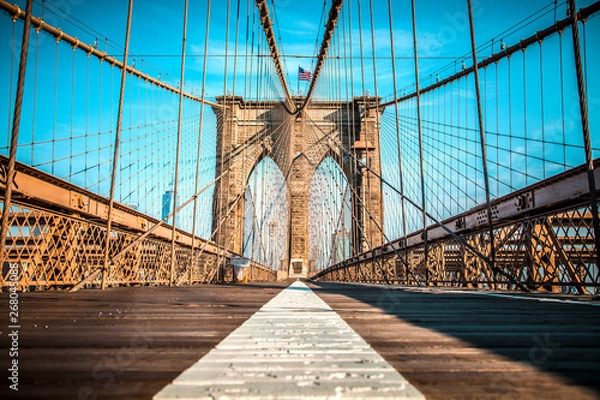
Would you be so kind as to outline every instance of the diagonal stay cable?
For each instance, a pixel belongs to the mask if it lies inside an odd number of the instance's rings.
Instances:
[[[491,260],[466,241],[466,240],[452,230],[428,212],[426,212],[426,216],[464,246],[480,258],[488,265],[492,266],[493,271],[505,277],[516,286],[525,291],[529,290],[513,276],[498,268],[491,263]],[[407,202],[417,209],[422,212],[424,210],[415,202],[402,193],[379,174],[374,171],[367,165],[365,165],[366,170],[371,173],[389,187]],[[360,162],[354,155],[342,146],[339,146],[340,151],[354,159],[355,162]]]
[[[380,232],[383,235],[384,239],[388,244],[392,242],[387,236],[384,231],[380,224],[376,221],[368,207],[364,203],[364,202],[361,198],[360,194],[355,191],[357,190],[349,186],[351,191],[355,195],[361,206],[367,213],[371,221]],[[333,148],[330,143],[332,142],[340,149],[344,152],[346,152],[341,143],[337,142],[333,139],[329,135],[322,131],[322,129],[311,119],[313,126],[320,130],[326,135],[320,139],[319,142],[323,139],[327,139],[325,145],[331,150],[335,152]],[[407,271],[409,271],[415,281],[420,284],[420,281],[414,273],[408,268],[409,266],[404,258],[399,253],[397,249],[392,246],[392,250],[403,265],[407,267]],[[388,281],[387,274],[383,270],[380,265],[379,267],[385,279],[387,283]],[[373,248],[367,243],[369,247],[369,252],[373,251]],[[339,183],[335,182],[339,189],[340,189],[338,184]],[[354,219],[356,218],[352,216]]]

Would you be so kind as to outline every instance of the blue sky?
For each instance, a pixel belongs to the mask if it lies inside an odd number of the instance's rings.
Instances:
[[[183,1],[169,2],[150,0],[134,1],[134,13],[132,23],[131,52],[138,68],[143,68],[150,74],[177,83],[179,79],[182,23]],[[466,0],[418,0],[417,5],[417,17],[422,77],[468,53],[470,48],[466,15]],[[127,4],[124,0],[57,0],[46,4],[45,20],[89,43],[93,43],[98,36],[99,47],[103,48],[106,36],[118,47],[123,43]],[[271,14],[277,23],[275,27],[278,43],[284,54],[307,57],[314,56],[317,42],[321,40],[323,1],[275,0],[275,9],[270,0]],[[539,9],[554,2],[546,0],[525,1],[513,0],[474,0],[478,44],[485,43]],[[224,59],[216,56],[225,54],[225,28],[227,21],[227,3],[223,1],[212,1],[209,54],[213,56],[209,61],[207,93],[212,96],[223,94]],[[190,1],[186,80],[188,89],[199,89],[201,83],[202,61],[206,15],[206,1]],[[412,58],[412,27],[410,19],[410,1],[392,1],[394,12],[394,31],[398,61],[399,88],[414,82],[412,61],[404,58]],[[389,26],[387,15],[387,0],[373,0],[375,47],[377,54],[381,58],[378,62],[380,94],[384,97],[392,93],[389,87],[391,72],[390,61],[384,59],[390,55]],[[513,35],[505,35],[506,43],[511,44],[552,23],[555,12],[550,13]],[[249,6],[252,13],[256,7],[254,1],[240,0],[239,39],[239,58],[245,54],[246,20]],[[369,0],[361,0],[361,11],[365,59],[371,57]],[[314,59],[287,57],[285,61],[290,88],[295,90],[297,64],[309,69]],[[357,55],[359,39],[357,1],[344,2],[344,12],[351,8],[355,55]],[[229,51],[232,56],[235,46],[236,10],[238,1],[231,0]],[[0,25],[4,44],[10,36],[10,20],[5,18]],[[368,90],[373,94],[372,73],[365,76]],[[564,18],[566,6],[558,6],[557,18]],[[35,15],[42,15],[41,1],[35,4]],[[229,89],[232,85],[233,61],[229,65]],[[578,7],[589,5],[593,0],[580,1]],[[61,18],[70,16],[78,21],[67,22]],[[108,53],[119,54],[118,48],[110,48]],[[240,61],[238,75],[245,69]],[[63,11],[56,14],[53,4]],[[491,54],[487,49],[481,56]],[[16,2],[24,7],[24,0]],[[327,12],[330,2],[326,1]]]

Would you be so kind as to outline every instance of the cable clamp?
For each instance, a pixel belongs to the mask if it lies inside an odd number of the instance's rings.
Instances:
[[[61,29],[59,27],[58,29],[59,33],[55,38],[56,42],[59,42],[63,36],[63,33]]]
[[[22,11],[18,6],[18,5],[15,4],[14,6],[16,9],[15,13],[11,16],[13,23],[16,22],[20,15]]]
[[[543,40],[539,35],[539,31],[537,31],[535,35],[535,37],[537,41],[540,45],[542,44]]]
[[[35,29],[37,35],[38,33],[39,35],[40,29],[41,31],[45,23],[44,22],[41,18],[40,21],[39,19],[40,23]]]

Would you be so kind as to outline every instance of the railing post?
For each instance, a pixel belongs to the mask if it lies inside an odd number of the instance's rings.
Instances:
[[[20,58],[14,112],[8,165],[6,173],[5,195],[1,220],[0,225],[0,267],[4,265],[4,262],[8,255],[6,248],[6,236],[9,230],[8,221],[12,201],[13,183],[15,172],[17,147],[24,89],[31,22],[33,0],[27,0],[26,7],[26,12],[23,31],[23,37]]]

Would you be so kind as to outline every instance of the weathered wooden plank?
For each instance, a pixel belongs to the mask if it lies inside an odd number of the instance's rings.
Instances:
[[[213,347],[281,290],[286,285],[274,284],[250,284],[245,286],[219,285],[180,287],[150,287],[110,288],[104,291],[86,290],[75,293],[59,292],[20,293],[19,372],[19,393],[9,391],[7,383],[0,384],[0,398],[80,399],[148,399]],[[0,316],[0,347],[8,348],[6,312]],[[5,355],[0,358],[0,369],[7,371],[9,358]],[[7,293],[0,296],[2,304],[7,304]]]

